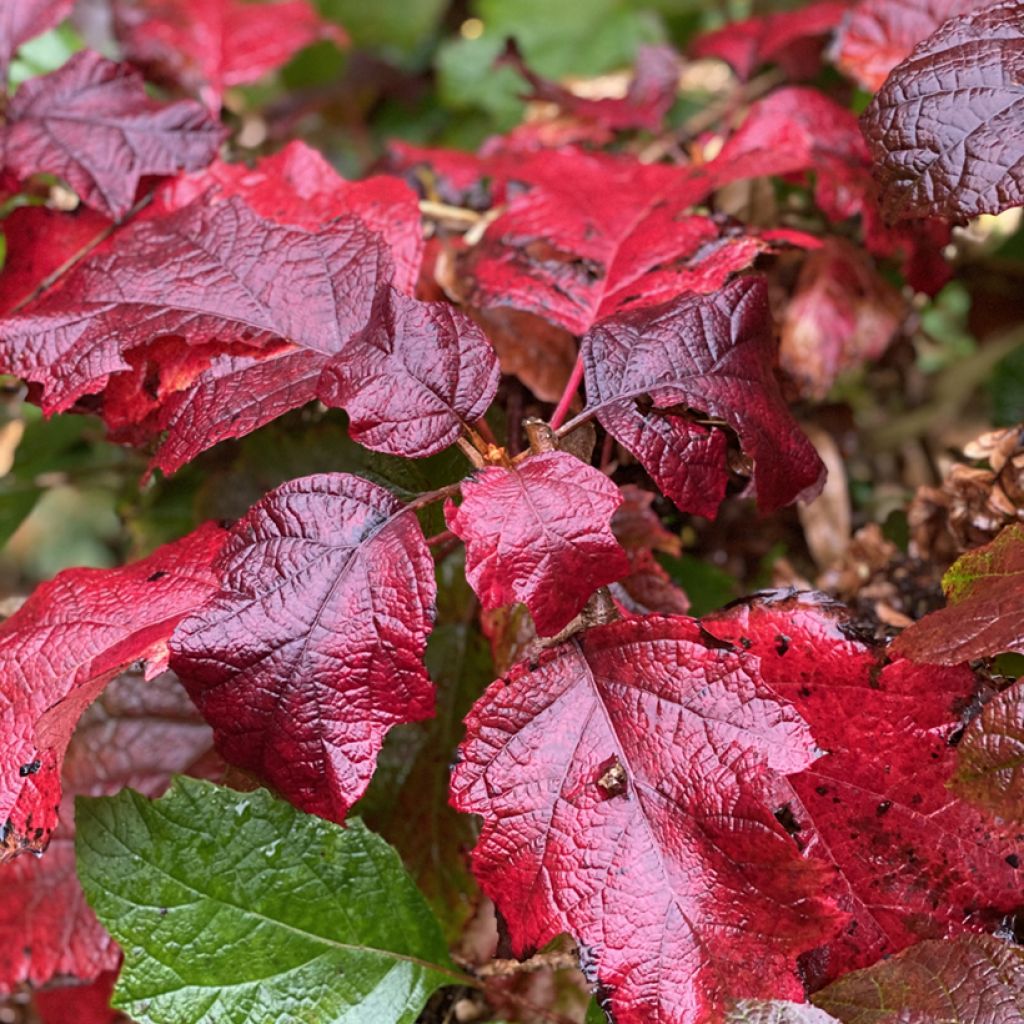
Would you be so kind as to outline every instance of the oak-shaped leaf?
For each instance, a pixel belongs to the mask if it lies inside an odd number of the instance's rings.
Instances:
[[[786,10],[733,22],[696,38],[689,51],[697,58],[718,58],[729,64],[741,80],[747,80],[758,68],[767,63],[778,63],[790,78],[810,78],[819,67],[823,39],[839,25],[849,8],[845,0],[819,0],[794,10]]]
[[[982,213],[995,213],[1024,203],[1024,29],[1019,0],[1004,0],[950,19],[918,46],[895,68],[862,117],[863,130],[873,156],[875,174],[881,186],[881,206],[890,219],[936,216],[957,222]]]
[[[990,543],[962,555],[942,578],[948,606],[929,614],[905,630],[893,643],[894,650],[918,661],[942,665],[952,665],[1005,652],[1024,653],[1024,525],[1014,524],[1006,528]]]
[[[984,5],[975,0],[859,0],[842,21],[831,50],[831,57],[838,68],[852,77],[867,90],[878,91],[891,71],[907,57],[916,45],[929,36],[949,18]]]
[[[166,666],[168,638],[177,622],[215,590],[216,581],[210,566],[225,540],[224,531],[210,523],[181,540],[166,545],[144,559],[115,570],[69,569],[37,588],[23,606],[0,626],[0,732],[5,738],[0,757],[0,861],[25,850],[43,851],[58,820],[61,789],[60,772],[65,749],[80,715],[113,677],[134,661],[147,660],[151,675]]]
[[[433,563],[417,519],[384,488],[349,474],[321,474],[287,482],[264,497],[236,524],[214,568],[221,588],[180,624],[171,640],[171,664],[214,732],[218,751],[230,762],[259,774],[299,808],[339,822],[369,784],[383,738],[392,725],[431,717],[435,696],[422,660],[436,592]]]
[[[364,1021],[368,1024],[413,1024],[433,990],[469,980],[452,965],[438,924],[392,848],[356,820],[344,828],[303,814],[263,790],[242,793],[180,776],[162,798],[153,802],[128,789],[113,797],[81,798],[76,802],[78,870],[90,904],[124,949],[125,959],[113,1001],[141,1024],[179,1024],[184,1021],[216,1020],[220,1024],[263,1024],[268,1021]]]
[[[763,683],[756,659],[705,644],[695,621],[684,617],[647,617],[597,627],[542,655],[536,669],[522,664],[487,690],[466,719],[467,733],[452,775],[451,800],[459,810],[483,815],[483,829],[471,861],[474,873],[507,922],[514,952],[520,955],[566,931],[579,943],[585,972],[617,1024],[692,1024],[719,1019],[729,1001],[742,998],[801,998],[803,990],[795,974],[796,956],[826,940],[836,924],[831,907],[816,896],[826,876],[800,854],[770,811],[773,780],[811,765],[818,752],[798,713]]]
[[[964,936],[951,941],[925,941],[868,968],[847,974],[814,996],[814,1002],[845,1024],[989,1024],[1011,1024],[1024,1019],[1024,950],[992,936]]]
[[[968,725],[957,748],[958,764],[953,783],[956,791],[972,802],[1011,822],[1024,825],[1024,682],[1019,681],[994,696]]]
[[[445,512],[448,527],[466,543],[466,574],[486,611],[514,602],[525,602],[541,635],[554,635],[578,614],[595,589],[627,575],[630,562],[611,532],[610,519],[623,500],[616,486],[605,475],[566,452],[554,451],[531,455],[514,466],[487,466],[462,485],[462,505],[446,504]]]
[[[200,96],[211,109],[219,110],[225,89],[254,82],[288,62],[297,52],[318,40],[329,40],[342,47],[349,40],[341,27],[322,20],[310,0],[270,0],[253,4],[239,0],[114,0],[115,31],[127,58],[164,80]]]
[[[74,798],[78,795],[110,795],[129,785],[153,797],[163,791],[172,774],[188,771],[212,749],[212,735],[174,675],[166,672],[147,682],[140,673],[128,672],[115,679],[81,717],[63,760],[60,823],[43,858],[21,857],[0,866],[0,886],[5,897],[0,902],[0,993],[9,992],[23,981],[35,987],[51,982],[90,981],[118,966],[121,952],[87,905],[74,870]]]
[[[57,286],[0,323],[0,352],[5,370],[41,384],[45,411],[66,410],[79,396],[101,390],[112,373],[129,369],[124,352],[167,334],[179,337],[191,345],[216,341],[221,347],[236,342],[257,349],[280,337],[320,357],[336,353],[368,320],[377,291],[391,276],[390,258],[382,242],[356,216],[340,217],[315,233],[259,217],[238,195],[217,202],[196,201],[163,215],[134,221],[63,277]]]
[[[224,131],[201,105],[188,99],[166,104],[148,96],[141,75],[128,65],[117,64],[89,50],[79,52],[58,70],[22,83],[6,110],[6,122],[0,129],[0,154],[4,168],[22,178],[44,171],[64,179],[86,204],[112,217],[121,217],[133,204],[140,179],[145,175],[164,175],[203,168],[215,157]]]
[[[831,879],[827,890],[850,916],[843,932],[803,958],[803,975],[811,991],[849,970],[868,965],[926,938],[944,938],[965,932],[990,931],[1019,906],[1024,845],[1017,829],[1007,829],[951,791],[948,784],[957,767],[954,741],[975,691],[974,675],[967,667],[918,666],[858,637],[845,610],[813,595],[775,594],[703,619],[704,630],[758,658],[761,674],[774,693],[802,717],[826,755],[775,788],[776,811],[797,844]]]
[[[479,327],[465,313],[446,302],[420,302],[391,289],[381,291],[366,325],[324,368],[317,393],[324,402],[347,410],[350,436],[371,449],[409,457],[425,457],[453,444],[463,427],[482,417],[496,394],[500,373],[496,354]]]
[[[768,511],[817,492],[825,472],[815,451],[792,418],[773,377],[774,347],[765,281],[756,277],[740,278],[709,296],[684,296],[653,308],[621,313],[600,322],[583,337],[581,348],[586,370],[587,409],[593,411],[606,429],[641,461],[664,494],[685,510],[713,517],[724,494],[727,479],[725,434],[716,426],[701,425],[685,412],[692,410],[723,422],[735,432],[745,453],[753,460],[752,484],[760,509]]]
[[[22,44],[53,27],[70,14],[75,0],[18,0],[4,4],[0,9],[0,80],[6,89],[10,60]]]

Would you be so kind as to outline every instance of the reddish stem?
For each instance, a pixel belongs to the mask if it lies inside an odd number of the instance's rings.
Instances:
[[[473,429],[487,442],[495,447],[500,447],[492,430],[483,417],[472,424]]]
[[[445,530],[426,539],[427,546],[434,546],[442,544],[454,539],[455,539],[454,535],[450,530]]]
[[[557,430],[564,421],[584,375],[584,366],[582,353],[578,357],[568,381],[549,422],[550,429]]]

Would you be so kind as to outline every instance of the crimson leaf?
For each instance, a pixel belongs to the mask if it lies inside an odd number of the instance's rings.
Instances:
[[[894,70],[863,116],[863,129],[875,162],[875,173],[881,185],[883,209],[891,219],[937,215],[953,221],[985,213],[995,213],[1024,203],[1024,29],[1019,0],[1005,0],[951,19],[912,51],[909,57]]]
[[[417,520],[383,488],[349,474],[320,474],[285,483],[262,499],[236,524],[215,566],[221,589],[179,625],[171,641],[171,663],[214,731],[218,750],[228,761],[260,774],[299,808],[339,822],[368,785],[384,735],[394,724],[431,717],[435,696],[422,660],[436,591],[433,564]]]
[[[493,400],[500,375],[496,354],[480,329],[466,314],[447,303],[422,303],[391,289],[380,294],[366,328],[355,336],[325,367],[317,393],[324,402],[344,408],[350,417],[350,436],[367,447],[391,454],[420,457],[435,453],[455,442],[462,427],[480,418]]]
[[[767,807],[776,773],[802,770],[818,753],[806,727],[792,707],[777,698],[760,678],[756,660],[705,645],[696,623],[684,617],[649,617],[595,628],[543,655],[536,670],[522,665],[487,690],[466,719],[467,732],[452,779],[452,802],[458,809],[484,816],[483,830],[471,864],[482,887],[504,914],[517,955],[568,931],[581,946],[583,967],[618,1024],[691,1024],[718,1019],[727,1001],[737,998],[801,998],[803,990],[795,975],[795,956],[826,938],[833,926],[833,912],[814,896],[825,876],[801,857]]]
[[[664,494],[685,510],[713,516],[723,495],[727,478],[724,434],[715,426],[709,431],[670,409],[697,410],[723,421],[734,430],[753,463],[752,483],[761,509],[770,511],[816,491],[823,480],[823,467],[812,446],[793,421],[772,374],[774,352],[766,285],[760,277],[738,279],[711,296],[685,296],[651,309],[623,313],[600,322],[583,337],[581,349],[586,369],[588,407],[614,436],[640,459]],[[649,396],[654,407],[646,410],[640,403]]]
[[[328,39],[343,46],[348,39],[340,27],[323,22],[308,0],[273,0],[261,3],[247,3],[240,0],[114,0],[115,27],[128,59],[199,95],[210,108],[218,110],[225,89],[253,82],[286,63],[297,51],[320,39]]]
[[[223,136],[222,128],[199,104],[188,100],[167,104],[149,98],[140,75],[128,66],[114,63],[90,51],[81,51],[53,73],[24,82],[8,105],[6,125],[0,129],[0,148],[4,168],[23,178],[43,171],[63,178],[89,206],[116,218],[130,209],[141,177],[199,169],[213,160]]]
[[[120,951],[87,905],[74,870],[74,796],[111,795],[127,785],[154,797],[164,791],[171,774],[188,770],[211,749],[212,737],[173,674],[166,673],[148,682],[131,672],[115,679],[81,717],[64,759],[61,821],[44,858],[22,857],[0,866],[0,883],[5,897],[0,903],[0,992],[8,992],[24,980],[36,987],[55,979],[91,979],[118,966]]]
[[[777,62],[793,77],[810,77],[819,65],[821,39],[837,27],[848,10],[847,3],[842,0],[821,0],[796,10],[779,12],[732,23],[699,37],[690,49],[695,56],[701,58],[718,58],[728,63],[742,80],[746,80],[762,65],[769,62]]]
[[[209,566],[225,540],[223,530],[208,524],[180,541],[164,546],[145,559],[115,570],[70,569],[38,588],[23,606],[0,626],[0,730],[5,739],[0,760],[0,861],[25,850],[44,850],[57,821],[61,789],[60,771],[65,749],[79,716],[114,675],[136,660],[148,660],[151,673],[166,665],[167,641],[176,623],[214,589],[215,581]]]
[[[457,509],[450,501],[444,510],[449,528],[466,543],[466,574],[486,611],[517,601],[526,603],[541,635],[554,635],[579,613],[594,590],[629,573],[629,562],[610,530],[611,517],[623,501],[618,489],[605,475],[568,453],[555,451],[533,455],[509,468],[498,466],[486,467],[462,485],[463,502]]]
[[[949,665],[1006,652],[1024,653],[1024,525],[1014,524],[1004,529],[991,543],[962,555],[942,579],[949,606],[930,614],[904,631],[894,643],[894,649],[918,661]]]
[[[703,620],[704,629],[758,657],[763,678],[808,724],[816,741],[828,754],[775,789],[777,811],[798,844],[832,879],[828,890],[851,918],[843,933],[804,958],[804,975],[812,989],[848,970],[870,964],[925,938],[942,938],[963,932],[989,930],[1020,903],[1021,840],[1017,829],[1002,831],[997,823],[951,793],[948,784],[957,764],[951,743],[974,691],[973,674],[965,667],[918,666],[900,657],[886,663],[884,650],[856,639],[846,613],[809,595],[775,595]]]
[[[832,51],[836,66],[855,79],[866,89],[877,92],[891,71],[907,57],[916,44],[928,37],[944,22],[952,16],[964,13],[978,6],[977,0],[860,0],[841,23]]]
[[[6,88],[10,59],[22,44],[53,27],[70,14],[75,0],[17,0],[5,3],[0,8],[0,80]]]

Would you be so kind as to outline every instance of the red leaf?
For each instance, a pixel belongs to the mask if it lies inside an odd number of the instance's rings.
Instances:
[[[452,777],[452,802],[459,810],[484,816],[481,838],[471,860],[475,875],[505,917],[517,956],[567,931],[580,944],[584,970],[602,994],[617,1024],[691,1024],[719,1019],[726,1003],[735,998],[801,998],[803,990],[795,975],[795,957],[832,933],[832,911],[811,895],[823,882],[818,870],[802,858],[766,806],[776,773],[805,769],[817,753],[806,728],[792,708],[777,699],[760,679],[756,660],[704,645],[694,621],[679,617],[632,619],[593,629],[543,655],[536,671],[522,665],[488,689],[467,718],[467,735]]]
[[[308,0],[285,0],[251,4],[238,0],[115,0],[115,28],[127,58],[150,69],[186,90],[197,93],[211,109],[219,109],[225,89],[251,83],[288,62],[300,50],[318,40],[327,39],[342,47],[349,41],[340,27],[323,21]]]
[[[824,468],[810,443],[793,422],[772,375],[774,352],[766,285],[760,278],[741,278],[711,296],[686,296],[652,309],[620,314],[599,323],[583,339],[588,406],[608,430],[640,459],[664,494],[685,510],[713,517],[727,481],[724,434],[715,426],[710,431],[667,409],[697,410],[728,423],[753,461],[752,482],[761,510],[773,510],[821,488]],[[645,411],[638,403],[649,395],[655,407]]]
[[[168,104],[151,99],[138,72],[83,50],[55,72],[22,83],[7,109],[7,123],[0,132],[4,167],[23,178],[42,172],[61,176],[90,207],[114,217],[122,216],[131,208],[140,179],[145,175],[161,175],[202,168],[214,158],[223,136],[222,129],[199,104],[186,100]]]
[[[829,890],[851,919],[843,934],[804,959],[804,975],[812,989],[846,971],[872,963],[923,939],[993,929],[1003,914],[1020,906],[1022,844],[1014,831],[1002,836],[996,823],[952,794],[948,786],[957,762],[951,739],[974,692],[973,674],[964,667],[946,669],[916,665],[899,658],[886,663],[885,651],[854,639],[845,612],[807,595],[780,595],[703,620],[704,629],[758,657],[765,682],[807,722],[818,745],[829,753],[775,789],[778,812],[807,856],[822,864],[833,881]]]
[[[220,202],[197,201],[159,217],[138,220],[117,233],[111,241],[64,276],[60,285],[3,322],[0,349],[7,370],[43,384],[46,411],[66,410],[80,395],[101,390],[110,374],[129,368],[123,352],[162,335],[179,335],[191,344],[241,342],[256,348],[280,336],[321,356],[336,353],[368,320],[376,292],[390,275],[390,259],[381,242],[355,217],[339,217],[316,234],[261,218],[236,196]]]
[[[959,221],[983,213],[993,213],[1024,204],[1024,89],[1024,29],[1018,0],[1006,0],[949,20],[896,67],[863,116],[862,125],[873,156],[885,214],[892,219],[933,216]]]
[[[36,986],[59,980],[90,980],[117,967],[121,953],[88,906],[75,874],[74,831],[74,796],[79,795],[111,795],[127,785],[152,797],[161,794],[172,774],[188,770],[211,749],[212,737],[175,677],[168,673],[147,682],[138,674],[125,674],[112,682],[98,700],[84,711],[67,751],[62,770],[64,793],[61,803],[61,821],[43,858],[24,857],[0,866],[0,883],[5,897],[0,902],[0,992],[8,992],[24,981]],[[81,988],[36,997],[43,1003],[58,1003],[63,992],[81,997]],[[77,1012],[70,1020],[86,1019]]]
[[[783,175],[815,171],[815,202],[830,219],[838,221],[859,216],[866,249],[880,257],[901,256],[905,276],[914,287],[933,295],[949,278],[951,270],[942,257],[942,249],[949,240],[949,226],[934,220],[892,229],[883,222],[871,176],[868,150],[854,115],[815,89],[792,87],[779,90],[752,105],[740,129],[729,138],[708,171],[721,181],[754,175]]]
[[[864,251],[843,239],[829,238],[819,250],[810,254],[802,267],[796,290],[786,307],[782,328],[779,356],[781,366],[796,382],[802,396],[822,401],[840,374],[882,355],[894,338],[906,314],[906,307],[899,293],[880,276]]]
[[[207,596],[215,586],[210,564],[224,542],[224,533],[210,523],[184,539],[165,546],[141,561],[115,570],[70,569],[36,589],[23,606],[0,626],[0,734],[6,738],[0,755],[0,861],[25,850],[44,850],[57,821],[62,758],[77,719],[112,677],[136,660],[148,660],[151,674],[166,665],[166,641],[178,620]]]
[[[12,57],[22,44],[54,27],[70,14],[75,0],[16,0],[4,3],[0,11],[0,80],[6,85],[9,75],[9,64]]]
[[[33,1004],[42,1024],[65,1024],[72,1019],[77,1024],[121,1024],[125,1019],[121,1013],[111,1008],[110,1003],[117,978],[117,970],[103,972],[94,982],[86,985],[66,985],[34,993]]]
[[[590,99],[578,96],[558,83],[546,79],[532,72],[525,63],[514,40],[509,40],[506,51],[499,62],[512,66],[531,86],[532,92],[528,98],[555,104],[574,117],[592,121],[601,126],[613,130],[644,129],[653,132],[659,129],[678,92],[680,61],[678,54],[668,45],[639,46],[636,57],[636,72],[624,98]]]
[[[325,367],[318,394],[325,403],[344,408],[350,419],[349,436],[371,449],[409,457],[421,457],[436,453],[454,443],[462,427],[482,417],[496,394],[500,373],[496,354],[478,326],[464,313],[447,303],[422,303],[392,290],[382,293],[366,328],[352,339]]]
[[[698,58],[719,58],[730,65],[740,79],[746,81],[761,65],[772,62],[779,63],[791,77],[812,77],[819,62],[820,40],[836,28],[849,8],[845,0],[823,0],[793,11],[785,11],[735,22],[697,38],[690,50]]]
[[[301,809],[339,822],[368,785],[384,735],[395,724],[431,717],[434,693],[422,661],[436,591],[433,564],[417,520],[383,488],[348,474],[322,474],[288,482],[266,496],[236,525],[216,565],[222,589],[179,625],[171,642],[171,663],[214,732],[219,752],[230,762],[258,773]]]
[[[648,307],[687,292],[710,292],[722,286],[734,272],[749,268],[759,254],[773,247],[764,237],[726,226],[712,218],[685,212],[715,185],[714,166],[689,173],[674,168],[569,149],[543,153],[543,159],[525,166],[520,179],[532,182],[529,190],[510,199],[507,210],[489,226],[481,242],[459,264],[469,280],[468,301],[477,306],[509,306],[537,314],[575,333],[584,333],[599,319],[625,309]],[[756,173],[750,164],[745,176]]]
[[[978,6],[978,0],[860,0],[844,20],[837,34],[832,53],[836,66],[870,91],[878,91],[892,69],[907,57],[915,45],[929,36],[950,17],[967,12]]]
[[[1005,652],[1024,653],[1024,525],[1014,524],[1004,529],[991,543],[962,555],[942,580],[949,606],[930,614],[906,629],[893,643],[894,650],[917,661],[941,665],[952,665]]]
[[[158,202],[168,209],[177,209],[210,192],[211,184],[216,186],[218,198],[238,196],[262,218],[313,232],[328,227],[333,219],[353,214],[388,244],[395,268],[394,287],[411,295],[418,279],[424,246],[417,196],[400,178],[381,175],[354,182],[343,179],[317,150],[295,140],[276,153],[259,161],[254,167],[217,160],[202,173],[176,179],[159,192]]]
[[[629,562],[610,530],[611,517],[622,501],[617,487],[606,476],[568,453],[555,451],[532,455],[513,467],[487,466],[462,485],[463,502],[457,509],[450,501],[444,510],[448,527],[466,543],[466,574],[486,611],[517,601],[527,604],[540,635],[554,635],[579,613],[594,590],[629,573]]]

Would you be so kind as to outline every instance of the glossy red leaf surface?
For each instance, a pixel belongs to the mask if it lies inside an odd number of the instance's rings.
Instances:
[[[989,936],[969,936],[946,942],[926,941],[869,968],[846,975],[815,996],[815,1002],[846,1024],[933,1024],[1011,1024],[1024,1018],[1024,952],[1017,946]]]
[[[483,815],[482,835],[472,857],[473,872],[504,915],[517,955],[567,931],[580,944],[584,969],[618,1024],[689,1024],[720,1019],[726,1003],[734,998],[802,998],[795,957],[828,937],[835,923],[830,909],[813,896],[824,876],[799,853],[768,808],[777,773],[799,771],[814,760],[817,750],[797,712],[762,683],[756,659],[705,645],[694,621],[681,617],[651,617],[594,628],[542,656],[535,671],[524,665],[490,687],[471,711],[451,783],[452,803],[460,810]]]
[[[0,81],[7,83],[11,58],[22,44],[53,27],[70,14],[75,0],[13,0],[0,7]]]
[[[482,416],[494,398],[500,375],[497,356],[479,327],[466,314],[447,303],[423,303],[390,289],[381,293],[367,325],[325,367],[317,394],[326,403],[344,408],[349,415],[349,436],[371,449],[409,457],[423,457],[437,452],[454,443],[461,429]]]
[[[166,103],[149,98],[140,74],[127,65],[117,64],[90,51],[81,51],[55,72],[23,82],[6,110],[6,124],[0,130],[0,148],[5,169],[24,178],[36,173],[50,173],[66,180],[88,206],[116,218],[126,213],[134,201],[139,182],[143,175],[163,175],[200,169],[214,158],[224,134],[220,126],[199,104],[189,100]]]
[[[535,74],[525,63],[515,43],[511,41],[500,62],[513,66],[528,82],[532,91],[529,98],[555,104],[574,117],[595,122],[602,127],[613,130],[644,129],[654,132],[658,130],[677,95],[680,66],[679,55],[668,45],[640,46],[637,51],[635,73],[625,96],[621,98],[590,99],[578,96],[564,86]]]
[[[917,44],[928,37],[950,17],[965,13],[984,4],[978,0],[860,0],[843,21],[832,48],[832,56],[836,66],[852,77],[867,90],[877,91],[895,66],[903,61]]]
[[[918,661],[944,665],[952,665],[1005,652],[1024,653],[1024,526],[1015,524],[1003,530],[991,543],[962,555],[942,580],[948,605],[907,628],[894,642],[895,650]]]
[[[44,850],[57,822],[61,790],[60,773],[64,753],[78,718],[111,678],[134,661],[146,660],[152,673],[166,666],[167,640],[178,621],[212,592],[216,582],[210,565],[225,540],[223,530],[210,524],[130,565],[114,570],[69,569],[36,589],[23,606],[0,626],[0,728],[5,739],[0,758],[0,861],[25,850]]]
[[[709,296],[686,296],[654,308],[620,314],[599,323],[581,340],[586,368],[587,405],[607,429],[642,462],[664,494],[685,510],[713,517],[726,485],[725,436],[718,427],[705,428],[679,413],[692,410],[724,421],[736,434],[744,451],[753,460],[752,485],[760,507],[768,511],[815,492],[823,480],[823,468],[812,446],[793,421],[773,376],[774,348],[765,282],[759,278],[742,278]]]
[[[444,510],[448,527],[466,543],[466,574],[486,611],[517,601],[527,604],[540,635],[554,635],[578,614],[594,590],[629,573],[629,560],[611,532],[610,519],[623,500],[615,484],[596,469],[565,452],[553,451],[532,455],[511,468],[493,466],[482,469],[462,486],[462,503],[457,507],[450,501]]]
[[[120,951],[87,905],[75,873],[74,842],[74,796],[79,795],[111,795],[127,785],[152,797],[161,794],[172,774],[189,770],[212,749],[212,735],[173,674],[165,673],[149,681],[134,672],[116,678],[82,716],[63,761],[61,822],[43,858],[21,857],[0,866],[0,992],[9,992],[23,981],[35,986],[58,981],[92,980],[119,965]]]
[[[268,0],[254,4],[241,0],[114,0],[116,33],[129,59],[152,70],[166,80],[199,95],[211,108],[218,109],[225,89],[251,83],[288,62],[300,50],[318,40],[327,39],[343,46],[348,40],[341,27],[323,21],[309,0]]]
[[[912,286],[933,295],[949,279],[950,270],[941,253],[950,238],[948,225],[933,219],[895,227],[885,224],[877,199],[877,188],[871,177],[870,155],[854,114],[817,90],[803,87],[785,87],[752,104],[741,126],[727,141],[709,170],[723,182],[744,176],[802,174],[813,170],[815,202],[831,221],[860,218],[865,248],[878,257],[897,257],[902,261],[904,275]]]
[[[814,73],[816,65],[820,63],[821,40],[836,28],[848,10],[848,4],[842,0],[823,0],[791,11],[784,11],[735,22],[698,37],[691,48],[692,55],[701,58],[718,58],[729,64],[741,79],[746,80],[761,66],[767,63],[778,63],[794,78]]]
[[[951,19],[912,51],[909,57],[894,70],[862,117],[863,132],[870,146],[881,191],[883,208],[890,219],[931,216],[960,221],[982,213],[995,213],[1024,203],[1024,24],[1018,0],[1006,0]]]
[[[299,808],[339,822],[368,785],[383,738],[391,725],[431,717],[434,693],[422,660],[436,591],[433,563],[414,513],[408,512],[383,488],[348,474],[322,474],[288,482],[261,499],[235,527],[215,567],[221,589],[180,624],[171,641],[171,664],[215,733],[218,751],[230,762],[258,773]]]
[[[160,217],[143,218],[118,232],[112,242],[77,265],[57,287],[0,324],[0,354],[7,370],[44,385],[44,409],[64,410],[83,394],[100,390],[112,373],[130,368],[123,353],[162,335],[178,335],[193,345],[212,341],[260,346],[279,336],[320,355],[333,354],[368,321],[376,291],[390,275],[390,259],[382,244],[354,217],[340,218],[316,233],[267,221],[236,196],[214,203],[195,202]]]
[[[460,260],[460,269],[466,280],[468,301],[481,307],[511,307],[538,315],[579,335],[597,320],[623,310],[651,306],[685,292],[712,292],[776,244],[769,237],[688,210],[718,184],[759,173],[755,160],[719,166],[686,170],[567,148],[528,155],[500,154],[477,161],[476,177],[492,176],[492,189],[500,196],[511,182],[526,182],[529,188],[509,190],[508,208],[488,227],[483,239]]]
[[[857,639],[843,610],[808,595],[789,594],[753,602],[701,621],[709,632],[758,658],[763,679],[808,725],[817,744],[828,753],[775,790],[777,813],[805,854],[822,865],[832,881],[827,890],[851,917],[842,934],[803,958],[804,976],[812,990],[849,970],[870,964],[926,938],[944,938],[965,932],[994,930],[1003,916],[1020,906],[1023,842],[1014,829],[1001,830],[997,822],[957,797],[948,784],[956,768],[956,750],[951,744],[975,689],[973,674],[965,667],[919,666],[899,657],[886,662],[886,651]]]

